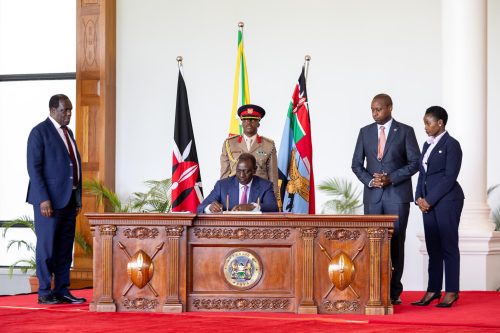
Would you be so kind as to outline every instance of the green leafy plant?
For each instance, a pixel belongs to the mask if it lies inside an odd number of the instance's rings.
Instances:
[[[319,190],[324,192],[328,195],[334,197],[323,204],[323,212],[329,209],[333,209],[340,214],[352,214],[356,208],[361,207],[359,197],[361,193],[354,187],[350,181],[339,178],[330,178],[320,183],[317,187]]]
[[[22,240],[10,240],[7,245],[7,251],[9,251],[14,245],[18,250],[24,248],[30,253],[30,257],[17,260],[9,266],[8,273],[10,277],[12,277],[14,269],[19,269],[22,273],[35,272],[36,270],[36,244]],[[5,238],[9,230],[13,227],[18,226],[28,228],[35,234],[35,228],[34,221],[28,216],[23,216],[16,219],[5,222],[2,226],[4,229],[2,235]],[[92,247],[88,244],[80,233],[76,232],[75,235],[75,243],[83,249],[85,253],[89,254],[92,253]]]
[[[495,224],[495,231],[500,231],[500,205],[499,205],[495,208],[492,207],[491,212],[492,219]],[[488,188],[487,192],[488,198],[492,192],[497,188],[500,187],[500,184],[496,184]]]
[[[134,209],[145,212],[152,212],[163,213],[170,212],[171,208],[171,194],[170,189],[172,184],[170,178],[158,181],[154,180],[149,180],[145,182],[146,186],[150,189],[145,193],[139,192],[134,192],[133,195],[134,196],[132,200]]]
[[[83,187],[89,194],[94,195],[97,199],[99,205],[105,204],[105,211],[118,212],[128,212],[132,211],[131,205],[122,203],[117,194],[97,180],[93,179],[89,180],[83,182]]]
[[[125,204],[119,198],[117,194],[97,180],[89,180],[84,182],[83,187],[90,194],[96,196],[99,204],[105,204],[105,211],[120,212],[150,212],[163,213],[170,212],[171,208],[171,195],[170,191],[171,185],[171,178],[160,180],[149,180],[144,183],[148,189],[146,192],[134,192],[131,198],[129,198]]]

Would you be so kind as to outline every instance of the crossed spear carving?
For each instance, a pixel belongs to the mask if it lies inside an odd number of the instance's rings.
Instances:
[[[322,252],[325,254],[330,261],[330,265],[332,261],[332,259],[330,255],[329,255],[327,251],[322,245],[318,243]],[[364,248],[365,244],[364,244],[359,248],[358,248],[356,253],[351,259],[351,261],[354,261],[359,254]],[[331,281],[332,285],[328,291],[324,296],[323,299],[327,298],[331,292],[335,287],[335,285],[333,281]],[[355,296],[359,299],[360,297],[358,294],[351,285],[350,283],[348,286]],[[340,277],[342,280],[344,267],[344,262],[342,261],[341,262],[340,273],[341,273]]]
[[[132,258],[132,257],[128,252],[125,246],[120,242],[118,242],[118,245],[121,250],[125,253],[129,260],[129,262]],[[151,261],[153,260],[160,250],[162,250],[163,246],[164,246],[164,242],[163,242],[156,246],[155,251],[151,257]],[[134,283],[131,281],[130,283],[122,294],[124,296],[126,296],[130,290]],[[156,298],[159,295],[150,283],[148,280],[147,284],[150,289],[155,296]]]

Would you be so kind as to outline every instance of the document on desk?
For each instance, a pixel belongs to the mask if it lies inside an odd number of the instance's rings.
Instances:
[[[262,212],[260,211],[223,211],[223,214],[262,214]]]

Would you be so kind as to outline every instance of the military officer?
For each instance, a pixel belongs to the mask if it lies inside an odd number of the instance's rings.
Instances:
[[[224,142],[220,159],[221,165],[221,179],[235,175],[236,166],[238,158],[242,153],[249,153],[255,156],[257,163],[257,168],[256,175],[268,180],[272,182],[275,194],[278,200],[279,195],[278,190],[278,179],[277,154],[274,141],[270,139],[257,134],[257,130],[260,125],[260,121],[265,115],[265,111],[262,107],[251,104],[241,105],[237,112],[242,124],[243,134],[238,136],[234,136],[227,139]]]

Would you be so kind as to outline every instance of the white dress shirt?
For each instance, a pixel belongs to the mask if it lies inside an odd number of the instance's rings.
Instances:
[[[447,131],[445,131],[436,137],[429,136],[428,140],[427,138],[427,143],[431,144],[430,145],[427,150],[423,157],[422,161],[422,165],[427,173],[427,162],[430,155],[432,151],[442,137]]]
[[[251,137],[249,137],[244,134],[243,133],[243,137],[247,147],[247,150],[250,151],[252,145],[255,141],[257,136],[257,134],[256,134]]]
[[[390,128],[392,124],[393,120],[392,118],[384,124],[383,125],[377,124],[378,128],[378,138],[380,137],[381,127],[385,127],[384,128],[386,139],[387,141],[390,132]]]
[[[250,202],[249,201],[250,194],[251,190],[251,186],[253,181],[252,179],[246,186],[248,186],[247,191],[247,203],[249,204],[253,204],[255,209],[251,210],[257,212],[260,211],[260,205],[259,207],[256,203]],[[238,205],[240,201],[241,203],[241,199],[244,189],[244,185],[240,183],[239,182],[239,186]],[[210,209],[211,205],[210,203],[204,210],[204,212],[208,214],[211,213]],[[229,209],[229,207],[225,208],[228,209]],[[224,198],[223,198],[224,200],[226,199]]]
[[[67,143],[66,136],[65,138],[64,132],[61,125],[54,119],[49,115],[49,118],[53,124],[60,136],[64,144],[67,149],[69,155],[69,149]],[[72,146],[74,152],[77,165],[78,179],[80,179],[80,170],[79,163],[78,159],[76,155],[77,150],[76,149],[75,144],[71,138],[71,136],[69,140]]]

